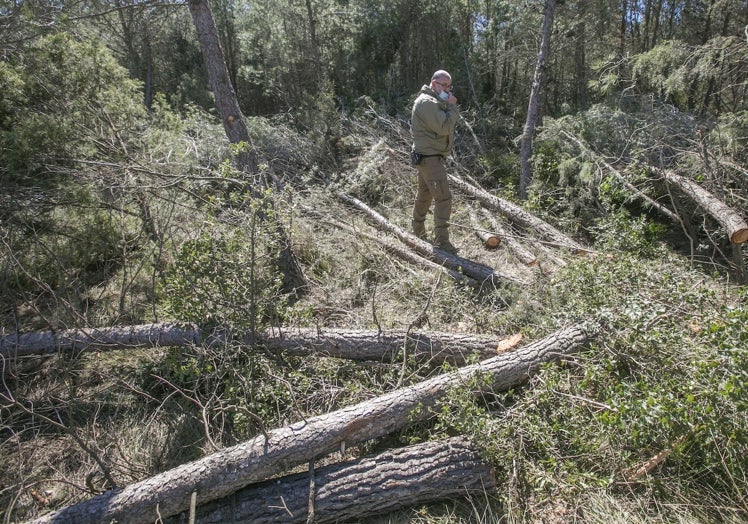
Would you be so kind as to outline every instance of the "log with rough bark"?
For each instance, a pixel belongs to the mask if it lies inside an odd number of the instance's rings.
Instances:
[[[313,328],[282,328],[269,330],[259,335],[257,342],[268,350],[303,356],[313,353],[328,356],[353,360],[393,360],[405,346],[409,355],[419,359],[430,360],[435,363],[448,362],[456,364],[464,363],[469,355],[478,355],[484,358],[495,353],[498,338],[486,335],[438,333],[412,333],[389,331],[382,332]],[[91,350],[102,351],[178,346],[203,343],[207,345],[225,344],[228,336],[219,330],[203,338],[197,325],[187,323],[183,324],[160,323],[122,327],[94,328],[64,331],[58,333],[47,331],[0,337],[0,357],[11,358],[38,355],[52,355],[59,352]],[[239,337],[241,342],[253,343],[250,336]]]
[[[429,243],[405,231],[385,218],[358,199],[344,194],[337,194],[341,200],[356,207],[365,213],[378,225],[383,229],[396,235],[401,241],[421,254],[431,258],[444,265],[454,270],[459,271],[482,283],[489,283],[495,285],[504,282],[509,282],[522,285],[526,282],[512,275],[504,274],[495,269],[449,253],[435,247]]]
[[[323,467],[310,473],[302,473],[251,485],[229,496],[198,507],[195,513],[195,522],[202,524],[221,524],[229,522],[250,522],[254,524],[267,524],[281,522],[290,524],[308,522],[310,494],[312,496],[314,523],[339,522],[379,515],[422,504],[474,495],[482,496],[496,487],[493,469],[482,459],[478,450],[463,437],[456,437],[442,441],[427,442],[385,452],[378,455]],[[164,520],[164,524],[179,524],[188,522],[188,514]],[[313,477],[313,493],[309,487]]]
[[[659,170],[663,178],[670,184],[674,185],[719,222],[725,229],[731,242],[736,245],[748,241],[748,224],[739,212],[726,204],[714,195],[693,181],[670,170]]]
[[[448,175],[451,183],[458,189],[475,198],[486,207],[502,214],[520,226],[536,231],[545,241],[570,249],[578,253],[591,252],[589,248],[583,246],[551,225],[514,204],[491,194],[483,189],[473,185],[453,175]]]
[[[153,522],[158,518],[179,514],[189,508],[192,493],[196,492],[199,500],[208,502],[225,497],[253,483],[260,482],[298,465],[331,453],[346,445],[354,445],[390,434],[415,422],[427,420],[452,388],[470,383],[479,376],[472,386],[486,391],[508,389],[524,383],[543,363],[556,361],[575,352],[589,342],[594,325],[574,325],[560,330],[543,339],[516,350],[424,381],[330,413],[306,419],[268,432],[247,441],[122,488],[118,488],[80,503],[38,518],[35,523],[75,522],[81,524],[116,521],[121,524]]]
[[[117,327],[85,328],[56,331],[47,331],[8,335],[0,337],[0,357],[13,358],[34,355],[51,355],[60,352],[80,351],[84,349],[105,351],[147,347],[172,346],[181,346],[199,342],[201,337],[198,327],[193,324],[155,323],[151,324]]]
[[[486,335],[457,334],[447,333],[412,333],[388,331],[383,332],[308,328],[287,328],[267,332],[262,341],[266,348],[272,351],[281,351],[294,355],[307,355],[315,353],[327,356],[356,360],[394,360],[405,346],[408,355],[418,359],[427,359],[437,363],[448,362],[455,364],[465,363],[467,356],[478,355],[484,358],[497,353],[498,338]]]

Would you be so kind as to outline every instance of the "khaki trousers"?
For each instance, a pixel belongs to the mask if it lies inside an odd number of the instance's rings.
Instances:
[[[449,186],[445,164],[445,159],[441,156],[425,157],[417,166],[418,174],[418,189],[413,210],[413,227],[415,235],[425,235],[425,229],[424,222],[432,202],[434,202],[434,243],[439,246],[449,242],[449,233],[448,228],[452,207],[452,197]]]

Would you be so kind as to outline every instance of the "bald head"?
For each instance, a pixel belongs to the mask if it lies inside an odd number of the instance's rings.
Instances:
[[[433,73],[431,80],[432,82],[436,80],[443,81],[448,81],[451,85],[451,79],[452,81],[451,75],[445,70],[439,70]]]

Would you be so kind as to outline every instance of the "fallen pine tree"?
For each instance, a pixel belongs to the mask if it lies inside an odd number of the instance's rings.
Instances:
[[[182,346],[200,342],[201,335],[197,325],[189,323],[153,323],[140,325],[93,328],[81,328],[57,331],[52,330],[0,336],[0,356],[4,358],[12,358],[36,355],[52,355],[61,352],[71,352],[83,350],[96,350],[105,351],[138,348],[150,348],[162,346]]]
[[[456,188],[477,199],[481,204],[490,209],[499,212],[513,222],[525,228],[535,230],[541,238],[560,247],[568,248],[575,252],[582,253],[591,251],[590,249],[580,244],[556,228],[539,218],[526,211],[519,206],[491,194],[485,190],[453,175],[449,175],[449,180]]]
[[[481,495],[495,488],[495,477],[492,469],[481,456],[478,450],[464,437],[455,437],[441,441],[431,441],[388,451],[378,455],[340,463],[248,486],[228,496],[203,505],[197,499],[197,508],[192,517],[198,524],[221,524],[229,522],[250,522],[254,524],[267,524],[281,522],[291,524],[312,521],[318,524],[343,521],[396,511],[411,506],[472,495]],[[163,524],[174,524],[190,522],[190,511],[176,517],[165,519]]]
[[[731,243],[738,244],[748,241],[748,224],[739,212],[729,206],[720,199],[687,177],[678,174],[670,170],[658,170],[659,174],[670,184],[676,187],[720,223],[725,229]]]
[[[469,383],[480,376],[474,388],[487,391],[505,390],[522,384],[544,363],[556,361],[577,351],[590,341],[595,325],[579,324],[560,329],[545,338],[511,352],[396,390],[352,406],[275,429],[244,442],[122,488],[116,488],[85,501],[38,518],[35,523],[74,522],[80,524],[116,521],[121,524],[147,522],[185,512],[190,506],[192,492],[203,502],[221,499],[251,484],[279,475],[291,468],[329,454],[345,447],[381,437],[404,428],[415,422],[427,420],[452,388]]]
[[[260,334],[254,343],[250,333],[236,338],[239,343],[258,344],[269,352],[282,352],[299,356],[314,354],[352,360],[386,361],[395,359],[403,350],[417,359],[426,359],[436,362],[464,363],[468,356],[476,354],[484,358],[495,354],[500,338],[488,335],[391,331],[370,331],[315,328],[275,328]],[[87,351],[107,351],[197,344],[216,345],[228,343],[231,337],[224,332],[217,331],[207,336],[202,335],[197,325],[193,324],[154,323],[132,326],[78,329],[58,332],[46,331],[0,337],[0,355],[5,358],[25,357],[35,355],[50,356],[60,352]]]
[[[451,269],[460,271],[481,283],[490,283],[494,285],[508,282],[521,285],[526,283],[523,280],[512,275],[502,273],[495,269],[449,253],[438,248],[395,225],[357,198],[343,194],[337,194],[342,201],[354,206],[361,210],[383,229],[394,234],[403,242],[424,256],[428,256]]]

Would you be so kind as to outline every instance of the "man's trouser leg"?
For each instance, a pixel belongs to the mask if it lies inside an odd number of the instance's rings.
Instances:
[[[430,195],[434,201],[434,245],[441,247],[452,247],[449,241],[449,231],[448,229],[452,206],[452,197],[448,182],[444,158],[440,156],[424,158],[422,162],[419,166],[419,173],[428,189]]]
[[[418,167],[418,188],[413,210],[412,221],[412,226],[414,234],[418,237],[425,240],[427,237],[425,225],[425,220],[430,206],[433,199],[423,175],[420,164]]]

